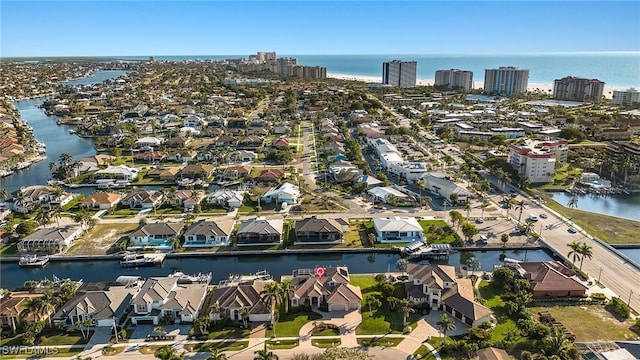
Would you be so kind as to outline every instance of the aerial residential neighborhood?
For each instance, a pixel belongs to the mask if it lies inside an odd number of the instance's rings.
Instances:
[[[201,2],[180,6],[173,2],[111,4],[47,2],[29,7],[35,18],[86,20],[82,9],[94,9],[95,28],[89,32],[80,25],[50,48],[51,34],[69,26],[66,20],[44,32],[23,12],[27,4],[3,4],[0,108],[0,358],[247,359],[342,360],[379,359],[640,359],[640,112],[637,50],[625,47],[637,40],[637,2],[574,3],[569,17],[562,4],[417,2],[413,3],[259,3]],[[571,43],[562,37],[579,16],[595,24],[590,16],[618,19],[622,32],[612,37],[610,21],[599,28],[609,41],[576,33]],[[516,14],[509,30],[473,29],[468,25],[480,16],[488,22],[507,9]],[[235,55],[178,55],[193,53],[244,53],[244,46],[272,47],[271,39],[283,49]],[[438,16],[428,21],[413,16],[456,13],[464,36]],[[337,53],[355,55],[319,55],[330,37]],[[536,38],[512,38],[523,28],[536,28]],[[557,20],[532,26],[527,20],[546,17]],[[123,37],[119,27],[125,23],[135,30]],[[27,31],[35,27],[46,44]],[[251,41],[238,35],[252,28]],[[44,56],[27,55],[42,47]],[[15,47],[18,32],[25,46]],[[109,35],[123,48],[113,49]],[[15,19],[25,20],[16,33]],[[381,48],[362,48],[377,42]]]

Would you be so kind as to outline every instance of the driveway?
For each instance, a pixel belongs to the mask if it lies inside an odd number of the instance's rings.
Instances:
[[[166,325],[162,326],[165,330],[168,335],[176,335],[175,341],[179,341],[186,340],[189,332],[190,326],[188,325],[175,325]],[[138,325],[133,327],[134,331],[130,339],[131,342],[144,341],[147,336],[153,334],[153,330],[155,326],[151,325]]]

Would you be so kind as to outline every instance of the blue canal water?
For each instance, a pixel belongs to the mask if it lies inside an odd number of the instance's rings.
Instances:
[[[640,195],[626,195],[604,196],[580,195],[575,195],[578,201],[576,209],[597,213],[638,221],[640,221]],[[555,192],[550,193],[555,201],[566,207],[568,203],[574,196],[565,192]]]
[[[62,278],[81,279],[86,282],[112,281],[121,275],[135,275],[144,277],[157,276],[165,276],[177,270],[190,274],[212,272],[214,283],[225,279],[231,274],[246,274],[267,269],[277,280],[283,275],[290,275],[295,268],[313,268],[318,265],[325,266],[348,266],[350,273],[381,273],[389,270],[393,272],[397,271],[396,264],[399,257],[393,254],[378,254],[354,253],[352,254],[325,254],[285,255],[273,254],[262,256],[227,256],[168,258],[161,267],[135,268],[122,269],[117,260],[50,262],[45,268],[20,268],[17,263],[1,262],[0,267],[0,288],[11,289],[22,286],[26,280],[51,279],[53,275]],[[494,264],[499,264],[502,251],[475,251],[452,253],[449,258],[432,262],[457,266],[465,266],[469,257],[475,256],[480,262],[481,270],[491,271]],[[534,261],[545,261],[553,259],[545,250],[529,250],[527,251],[506,251],[505,256],[516,259]]]

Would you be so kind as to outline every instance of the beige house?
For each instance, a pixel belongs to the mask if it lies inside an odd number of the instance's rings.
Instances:
[[[27,308],[28,301],[35,300],[43,295],[40,293],[34,293],[22,291],[17,292],[11,292],[0,299],[0,328],[3,330],[7,329],[11,331],[14,335],[18,326],[26,322],[31,322],[46,319],[45,315],[38,316],[31,314],[25,317],[21,316],[22,312]]]
[[[103,210],[108,209],[113,207],[119,203],[123,196],[122,194],[115,193],[101,192],[97,192],[86,197],[81,203],[82,206],[90,209],[99,210]]]
[[[318,307],[324,302],[327,303],[329,311],[347,311],[361,308],[362,294],[360,288],[349,284],[349,273],[347,267],[326,268],[321,267],[314,269],[299,269],[294,271],[291,283],[292,294],[290,295],[291,307],[305,306]]]
[[[470,279],[458,278],[455,267],[444,265],[422,264],[409,263],[407,271],[408,277],[405,287],[408,299],[415,304],[429,303],[432,310],[442,309],[457,319],[470,326],[477,326],[487,321],[494,323],[493,313],[490,309],[475,301],[473,286]]]
[[[261,299],[260,294],[268,283],[273,281],[257,280],[238,283],[234,283],[218,287],[215,291],[212,297],[209,316],[211,320],[217,321],[225,317],[235,321],[242,321],[241,309],[246,309],[249,316],[248,320],[252,322],[267,322],[271,321],[271,313],[269,308]]]

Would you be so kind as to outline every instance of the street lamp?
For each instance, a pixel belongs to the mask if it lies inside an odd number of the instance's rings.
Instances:
[[[604,268],[600,267],[599,272],[599,274],[597,282],[599,285],[601,277],[601,276],[603,269]]]
[[[633,290],[631,289],[630,289],[629,297],[628,301],[627,306],[630,307],[630,304],[631,298],[633,294]]]
[[[116,318],[115,316],[111,319],[113,320],[113,324],[114,332],[115,336],[116,344],[119,342],[117,328],[116,322]]]

